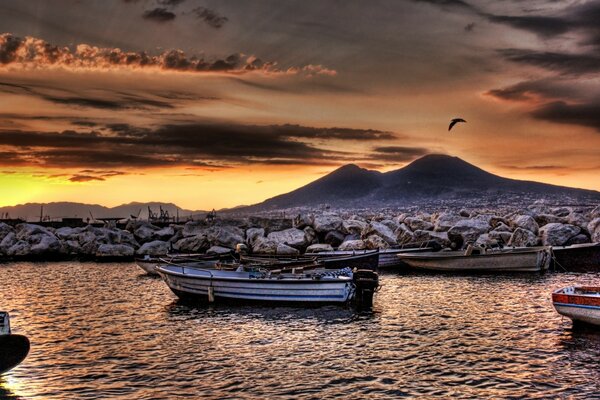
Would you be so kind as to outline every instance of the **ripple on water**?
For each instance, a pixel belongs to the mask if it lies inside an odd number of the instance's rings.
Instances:
[[[384,273],[374,312],[360,314],[346,308],[326,307],[311,309],[275,307],[195,307],[178,302],[161,281],[143,276],[134,264],[56,263],[15,263],[0,266],[0,275],[5,288],[0,295],[0,306],[11,312],[14,331],[29,336],[33,345],[26,362],[0,379],[0,397],[55,398],[246,398],[269,397],[331,398],[450,397],[594,397],[599,389],[600,334],[593,330],[572,330],[571,323],[554,312],[550,299],[550,290],[577,282],[600,283],[595,275],[568,274],[521,276],[461,276]]]

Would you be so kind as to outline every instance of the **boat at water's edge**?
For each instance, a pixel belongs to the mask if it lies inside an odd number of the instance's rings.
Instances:
[[[552,294],[552,301],[555,308],[558,313],[572,319],[574,323],[581,322],[593,325],[600,326],[600,287],[592,286],[571,286],[555,290]]]
[[[0,375],[18,366],[26,357],[30,349],[30,342],[26,336],[11,333],[10,324],[10,318],[8,312],[0,312]]]

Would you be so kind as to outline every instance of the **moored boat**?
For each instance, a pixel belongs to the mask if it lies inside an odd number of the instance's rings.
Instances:
[[[600,271],[600,243],[585,243],[566,246],[552,246],[552,268],[556,271],[581,272],[596,272]]]
[[[399,254],[406,254],[427,252],[431,252],[435,249],[432,247],[416,247],[412,248],[397,248],[378,250],[378,263],[377,268],[384,269],[396,266],[400,264],[400,259],[396,256]],[[374,252],[371,250],[351,250],[349,251],[335,250],[333,251],[328,251],[313,253],[306,253],[305,256],[312,256],[321,259],[340,257],[358,256]]]
[[[594,286],[571,286],[556,290],[552,294],[553,305],[558,313],[570,318],[575,322],[580,322],[600,326],[600,287]]]
[[[380,253],[378,250],[371,250],[369,251],[362,251],[354,254],[350,253],[332,254],[314,253],[306,254],[302,256],[293,257],[287,256],[283,257],[279,256],[262,256],[258,255],[248,256],[241,256],[241,261],[246,263],[263,264],[267,266],[271,264],[277,264],[300,265],[314,263],[319,263],[323,268],[330,269],[338,269],[347,267],[353,269],[367,269],[375,271],[378,269]]]
[[[477,254],[459,251],[453,251],[432,253],[398,254],[399,259],[412,268],[424,270],[448,272],[498,272],[502,273],[513,272],[540,272],[548,269],[550,258],[549,248],[543,247],[533,247],[531,248],[506,248],[498,250],[481,251]]]
[[[353,271],[349,268],[334,270],[315,268],[308,271],[296,272],[294,268],[288,271],[274,272],[254,266],[250,268],[241,266],[235,270],[227,270],[191,267],[183,265],[159,265],[157,271],[172,291],[180,298],[212,302],[259,302],[279,305],[290,304],[344,304],[356,299],[362,302],[362,306],[369,307],[372,302],[372,297],[378,286],[378,274],[369,270]]]
[[[30,348],[30,342],[26,336],[11,333],[10,322],[10,318],[8,312],[0,312],[0,375],[12,369],[21,363],[26,357]]]
[[[159,276],[155,269],[159,264],[172,263],[194,263],[200,266],[208,266],[219,261],[234,259],[231,254],[185,254],[169,254],[162,256],[152,256],[146,255],[143,257],[137,257],[135,260],[136,264],[149,275]]]

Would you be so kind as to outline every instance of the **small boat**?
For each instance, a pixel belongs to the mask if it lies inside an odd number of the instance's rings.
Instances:
[[[436,249],[432,247],[416,247],[414,248],[394,248],[381,250],[377,251],[379,255],[377,268],[382,269],[393,267],[398,265],[401,263],[397,256],[399,254],[404,254],[428,252],[432,252]],[[328,251],[313,253],[306,253],[305,256],[313,256],[322,259],[333,257],[343,257],[358,256],[374,252],[371,250],[336,250],[332,251]]]
[[[345,304],[354,300],[362,307],[371,307],[373,295],[379,286],[377,273],[369,270],[361,270],[354,272],[349,268],[334,270],[319,268],[297,272],[295,267],[275,272],[254,266],[249,268],[241,265],[235,270],[226,270],[191,267],[184,265],[171,264],[158,266],[157,270],[170,289],[181,299],[209,302],[258,302],[278,305],[323,304]]]
[[[4,312],[0,311],[0,375],[12,369],[21,363],[26,357],[30,349],[30,342],[26,336],[11,333],[10,322],[10,318],[8,312]]]
[[[558,313],[572,319],[574,323],[579,322],[600,326],[600,287],[588,286],[571,286],[556,290],[552,294],[552,299],[554,307]]]
[[[200,266],[207,266],[212,263],[213,264],[219,261],[229,260],[233,259],[231,254],[180,254],[169,254],[162,256],[152,256],[146,255],[143,257],[136,257],[135,263],[149,275],[159,276],[155,269],[159,264],[168,263],[196,263]]]
[[[275,264],[299,265],[319,263],[323,268],[330,269],[339,269],[347,267],[361,269],[377,270],[379,263],[380,252],[375,249],[370,251],[362,251],[355,254],[349,253],[334,254],[312,253],[301,256],[293,257],[287,256],[283,257],[274,255],[254,256],[241,256],[241,262],[246,263],[261,264],[268,268],[269,264]]]
[[[497,250],[487,250],[482,249],[477,253],[468,251],[453,251],[430,253],[398,254],[399,259],[410,267],[416,269],[436,271],[455,272],[540,272],[548,269],[550,258],[549,247],[533,247],[531,248],[505,248]]]
[[[596,272],[600,271],[600,243],[586,243],[584,244],[578,244],[567,246],[552,246],[552,253],[553,257],[552,262],[552,269],[556,271],[581,272]]]

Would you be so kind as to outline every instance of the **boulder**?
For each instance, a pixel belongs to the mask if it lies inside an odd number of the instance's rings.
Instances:
[[[7,233],[0,242],[0,253],[7,254],[9,249],[14,245],[17,241],[16,235],[14,231],[10,231],[12,232]]]
[[[600,218],[600,205],[596,207],[590,212],[590,219],[594,220],[592,219]]]
[[[538,245],[540,240],[536,234],[529,230],[520,227],[515,229],[515,230],[510,237],[508,241],[508,246],[521,247],[529,247]]]
[[[246,230],[246,242],[251,248],[257,240],[264,237],[265,232],[264,228],[250,228]]]
[[[566,244],[564,245],[568,246],[570,245],[581,244],[590,243],[590,238],[585,234],[581,233],[577,235],[568,240]]]
[[[337,215],[333,214],[324,214],[315,216],[313,226],[316,232],[321,233],[325,233],[330,231],[337,230],[341,229],[343,222],[341,218]]]
[[[287,255],[292,256],[299,255],[299,251],[298,250],[294,248],[281,243],[277,243],[276,254],[279,255]]]
[[[101,244],[96,251],[96,257],[101,258],[123,257],[126,258],[133,257],[134,253],[133,247],[127,245],[121,244]]]
[[[404,223],[403,223],[399,225],[399,226],[394,232],[396,236],[397,242],[399,244],[405,244],[409,243],[414,242],[416,241],[414,235],[414,234],[410,228]]]
[[[7,250],[6,254],[12,257],[25,256],[29,255],[30,251],[30,245],[27,241],[23,240],[18,240]]]
[[[338,231],[329,231],[325,236],[324,241],[325,243],[334,247],[338,247],[345,239],[345,235],[342,233]]]
[[[407,217],[404,221],[404,225],[405,224],[410,227],[411,231],[422,230],[431,230],[435,227],[434,226],[431,222],[423,220],[423,219],[411,217]]]
[[[176,242],[173,246],[174,249],[180,252],[194,253],[207,251],[206,250],[211,246],[205,235],[196,235],[198,236],[185,237]]]
[[[509,226],[504,223],[501,222],[497,224],[493,230],[493,231],[498,232],[512,232],[512,230]]]
[[[591,237],[591,241],[595,243],[600,242],[600,217],[598,217],[590,221],[590,222],[587,227],[588,231],[589,232]]]
[[[216,245],[229,248],[233,250],[238,243],[244,243],[244,232],[240,228],[233,226],[216,226],[206,229],[206,236],[211,245]]]
[[[361,250],[365,250],[367,247],[365,241],[361,240],[350,240],[342,243],[338,248],[338,250],[342,251]]]
[[[568,215],[567,220],[568,223],[579,227],[583,230],[588,233],[587,226],[589,222],[588,220],[582,212],[573,212]]]
[[[349,219],[351,220],[344,220],[342,223],[342,231],[347,234],[360,234],[368,225],[369,224],[363,221],[354,219]]]
[[[1,222],[0,223],[0,241],[2,241],[6,235],[10,233],[14,233],[14,229],[9,225],[5,223]]]
[[[138,227],[134,231],[134,236],[141,244],[157,239],[156,233],[159,230],[156,227],[150,224],[145,224]]]
[[[294,228],[303,229],[308,226],[309,226],[313,225],[314,221],[314,216],[310,214],[299,214],[294,218],[293,222],[293,226]]]
[[[159,256],[167,254],[169,251],[170,245],[168,242],[157,240],[145,243],[136,251],[136,254],[141,255]]]
[[[306,253],[315,253],[333,251],[333,247],[331,245],[327,244],[312,244],[306,249]]]
[[[499,243],[508,244],[513,233],[509,230],[510,231],[499,230],[501,231],[495,230],[491,230],[488,234],[490,238],[494,239]]]
[[[472,215],[471,214],[468,210],[464,209],[462,209],[459,211],[459,215],[464,218],[468,218]]]
[[[384,219],[380,221],[380,223],[386,226],[391,230],[394,231],[398,228],[400,224],[395,221],[391,219]]]
[[[278,243],[267,239],[263,237],[259,237],[253,242],[252,249],[253,253],[264,254],[277,254]]]
[[[497,247],[498,245],[498,240],[497,240],[489,235],[488,233],[483,233],[485,234],[480,235],[476,241],[474,245],[486,248],[493,247]]]
[[[512,219],[511,224],[512,228],[522,228],[532,232],[537,235],[539,228],[538,224],[534,218],[528,215],[517,215]]]
[[[462,216],[449,213],[443,211],[435,220],[434,231],[439,232],[445,232],[449,230],[449,229],[460,221],[464,219]]]
[[[541,227],[547,224],[552,223],[563,222],[563,219],[557,216],[550,214],[537,214],[533,216],[536,222],[538,223],[539,227]]]
[[[308,244],[312,244],[316,242],[317,234],[314,229],[310,226],[306,226],[303,230],[305,234],[306,240]]]
[[[367,239],[368,242],[368,237],[374,235],[384,240],[388,244],[385,248],[389,247],[389,245],[396,245],[397,243],[396,235],[394,233],[390,228],[383,224],[375,221],[371,221],[371,222],[367,227],[362,233],[362,237]]]
[[[366,245],[367,249],[372,250],[379,249],[381,250],[389,248],[389,245],[387,241],[383,238],[376,234],[371,234],[364,240]]]
[[[560,217],[566,217],[573,211],[572,208],[568,207],[556,207],[554,208],[553,208],[549,211],[554,215]]]
[[[231,249],[219,246],[212,246],[205,252],[208,254],[222,255],[223,254],[229,254],[233,251]]]
[[[448,237],[450,241],[456,243],[457,247],[460,247],[466,244],[474,243],[480,235],[486,233],[490,227],[489,223],[487,221],[480,219],[466,219],[460,221],[448,230]]]
[[[290,228],[285,230],[276,232],[272,232],[267,235],[267,239],[274,242],[288,245],[297,249],[302,249],[309,245],[304,231],[296,228]]]
[[[414,232],[414,241],[419,242],[424,242],[431,241],[436,242],[442,247],[450,247],[452,243],[449,238],[447,232],[439,232],[431,231],[419,230]]]
[[[172,226],[168,226],[161,229],[157,231],[155,231],[153,237],[158,240],[165,241],[169,240],[169,239],[175,235],[175,230]]]
[[[30,254],[33,255],[54,254],[59,253],[61,249],[61,245],[58,239],[54,235],[40,234],[30,236],[30,241],[29,241],[31,245],[30,250]]]
[[[22,240],[28,240],[28,236],[29,237],[36,234],[43,234],[47,235],[54,236],[54,234],[44,227],[39,226],[34,224],[23,223],[17,225],[15,230],[17,239]]]
[[[542,240],[543,245],[556,246],[560,246],[564,245],[572,238],[577,235],[581,232],[581,228],[573,225],[568,224],[556,223],[549,223],[540,228],[540,232]]]
[[[61,228],[56,229],[55,234],[59,239],[64,240],[70,240],[75,241],[73,240],[78,240],[79,235],[83,230],[83,228],[81,228],[61,227]]]

